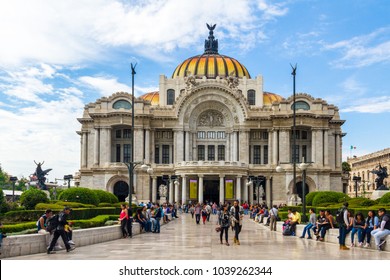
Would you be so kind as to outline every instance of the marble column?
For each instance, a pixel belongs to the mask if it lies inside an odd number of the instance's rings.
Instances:
[[[156,202],[157,200],[157,178],[158,177],[154,176],[152,178],[152,202]]]
[[[145,147],[145,163],[149,163],[151,162],[150,157],[150,129],[145,129],[145,139],[144,143]]]
[[[224,179],[224,175],[220,175],[220,181],[219,188],[220,190],[219,195],[220,193],[219,200],[220,200],[219,202],[223,204],[225,201],[225,196]]]
[[[233,139],[232,142],[233,140],[233,154],[232,161],[238,161],[237,155],[238,153],[238,148],[237,137],[237,133],[235,130],[232,135]]]
[[[254,184],[252,184],[254,183],[250,184],[249,189],[249,199],[248,199],[250,204],[254,204]]]
[[[271,202],[271,190],[270,183],[271,185],[270,181],[271,181],[269,177],[266,180],[266,191],[265,189],[266,195],[266,203],[270,210],[270,207],[272,207]]]
[[[185,135],[185,152],[184,159],[185,161],[189,161],[190,159],[190,135],[191,135],[188,130],[187,132],[186,130]]]
[[[99,128],[95,128],[94,131],[94,162],[93,164],[94,166],[98,166],[99,164]]]
[[[171,205],[173,203],[174,195],[174,182],[171,180],[170,179],[169,186],[169,197],[168,201]]]
[[[316,137],[316,161],[319,166],[323,166],[323,144],[324,146],[323,139],[323,134],[322,130],[317,130]]]
[[[87,133],[88,132],[84,131],[82,133],[82,153],[81,166],[82,168],[86,168],[87,166],[87,157],[88,153],[87,148],[88,150],[87,143]]]
[[[197,148],[196,133],[191,133],[192,135],[192,160],[196,161],[197,159],[198,161]]]
[[[236,181],[236,198],[239,202],[241,205],[241,198],[242,200],[241,193],[241,181],[242,177],[241,176],[237,176]]]
[[[278,164],[279,159],[278,156],[278,144],[279,146],[278,139],[278,131],[276,130],[274,130],[272,134],[273,139],[272,148],[272,152],[273,164]]]
[[[268,130],[268,164],[276,164],[272,161],[274,160],[273,157],[273,149],[272,142],[273,144],[272,131],[270,130]]]
[[[336,134],[336,149],[335,153],[336,161],[335,160],[336,164],[336,168],[342,167],[341,166],[341,145],[340,134]]]
[[[198,199],[199,203],[203,203],[203,175],[198,175],[199,179],[198,194]]]
[[[324,165],[327,166],[329,165],[329,145],[328,130],[324,130]]]
[[[181,203],[183,204],[187,202],[187,180],[186,176],[183,176],[182,179],[182,201]]]
[[[311,161],[315,164],[317,164],[316,152],[317,148],[316,147],[317,131],[314,129],[312,129],[311,134],[312,147],[311,152]]]
[[[232,161],[231,156],[231,146],[230,135],[231,135],[230,133],[226,133],[226,150],[225,148],[226,152],[226,161]]]
[[[242,188],[243,190],[243,195],[242,199],[243,201],[247,201],[248,203],[248,187],[246,182],[245,181]]]
[[[280,162],[289,162],[291,161],[290,142],[290,130],[284,129],[286,130],[281,130],[279,134],[280,146]]]
[[[180,198],[179,193],[180,195],[180,186],[179,179],[177,182],[179,183],[173,185],[175,185],[174,191],[175,193],[175,201],[173,202],[177,202],[175,203],[179,202]]]

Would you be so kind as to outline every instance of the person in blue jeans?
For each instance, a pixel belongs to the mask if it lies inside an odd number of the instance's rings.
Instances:
[[[374,210],[370,210],[368,213],[368,217],[366,219],[366,225],[363,234],[363,240],[366,239],[366,243],[364,246],[365,248],[369,248],[370,246],[371,236],[371,232],[379,227],[379,219],[376,215],[375,211]]]
[[[160,204],[156,203],[156,210],[154,212],[153,216],[155,219],[155,221],[153,233],[160,233],[160,221],[163,214],[163,210],[162,209],[159,205]]]
[[[360,212],[355,215],[355,218],[353,226],[351,233],[351,247],[353,247],[356,245],[354,241],[354,236],[357,232],[358,236],[358,246],[361,247],[363,246],[363,233],[365,226],[365,220],[363,214]]]
[[[304,228],[302,235],[301,234],[300,238],[304,238],[307,231],[308,237],[307,239],[312,239],[310,231],[316,224],[317,219],[315,211],[312,207],[309,211],[310,215],[309,222]]]
[[[340,250],[349,250],[349,248],[345,246],[345,240],[347,231],[349,228],[348,209],[347,209],[349,205],[347,201],[343,204],[342,213],[342,217],[341,215],[342,221],[339,222],[339,240]]]

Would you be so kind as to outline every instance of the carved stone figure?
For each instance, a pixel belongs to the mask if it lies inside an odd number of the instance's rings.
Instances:
[[[185,78],[186,88],[187,91],[191,90],[192,88],[198,84],[196,81],[196,77],[193,75],[192,75],[190,71],[187,71],[186,74]]]
[[[167,186],[163,184],[162,183],[159,187],[159,193],[161,197],[167,197],[168,191]]]
[[[377,178],[375,179],[376,185],[376,190],[389,190],[383,183],[384,179],[388,177],[387,168],[388,167],[382,167],[380,163],[374,170],[373,170],[369,172],[377,175]]]
[[[32,180],[36,180],[35,179],[38,181],[37,185],[40,189],[45,190],[47,190],[47,188],[45,184],[46,180],[46,178],[45,176],[53,169],[50,169],[42,170],[42,165],[44,164],[44,160],[41,164],[40,161],[38,164],[34,159],[34,163],[37,165],[36,170],[32,177]]]

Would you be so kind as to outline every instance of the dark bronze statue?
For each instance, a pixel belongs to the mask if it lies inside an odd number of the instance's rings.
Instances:
[[[213,32],[216,26],[216,24],[212,25],[206,24],[209,31],[209,36],[207,40],[205,40],[205,54],[217,54],[218,52],[218,40],[216,40],[213,34]]]
[[[376,185],[376,190],[390,190],[383,184],[384,179],[388,177],[387,169],[386,167],[382,167],[380,163],[376,168],[369,172],[377,175],[377,178],[375,179]]]
[[[48,169],[44,170],[42,168],[43,163],[44,165],[44,160],[41,164],[40,161],[38,164],[34,159],[34,163],[37,165],[35,173],[33,175],[37,180],[38,181],[37,185],[40,189],[45,190],[47,190],[47,186],[45,185],[46,179],[45,175],[46,176],[52,169]]]

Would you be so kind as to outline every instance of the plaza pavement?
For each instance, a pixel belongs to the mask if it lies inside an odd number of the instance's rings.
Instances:
[[[381,252],[373,249],[353,248],[348,251],[340,251],[337,244],[326,243],[289,236],[285,237],[279,232],[270,232],[268,227],[261,226],[248,219],[248,215],[244,218],[243,227],[240,237],[241,245],[232,244],[234,233],[229,228],[229,238],[231,246],[221,245],[219,239],[219,233],[215,232],[217,217],[212,215],[210,221],[205,224],[196,225],[190,214],[182,214],[179,219],[173,221],[161,228],[161,234],[146,233],[138,235],[131,239],[120,239],[108,242],[81,247],[69,253],[62,251],[50,255],[46,254],[39,254],[8,258],[6,260],[128,260],[140,260],[161,259],[166,260],[215,259],[219,260],[226,259],[295,260],[336,260],[340,259],[347,260],[390,260],[390,252]]]

